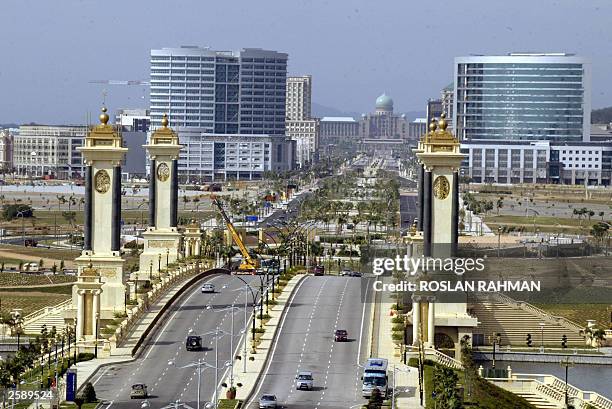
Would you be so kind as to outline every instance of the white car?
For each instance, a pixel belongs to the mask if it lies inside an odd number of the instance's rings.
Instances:
[[[202,285],[201,292],[204,293],[214,293],[215,291],[215,286],[212,284],[207,283]]]

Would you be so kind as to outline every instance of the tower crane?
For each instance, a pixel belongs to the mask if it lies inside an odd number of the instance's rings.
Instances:
[[[238,247],[243,258],[243,260],[239,267],[239,271],[245,273],[256,274],[260,266],[259,260],[253,257],[248,251],[248,250],[242,241],[238,233],[224,210],[222,205],[215,194],[210,196],[212,202],[218,209],[225,222],[227,227],[231,234],[234,242]]]

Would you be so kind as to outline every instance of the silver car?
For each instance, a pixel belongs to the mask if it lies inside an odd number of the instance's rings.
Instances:
[[[215,286],[212,284],[210,284],[206,283],[208,284],[203,284],[201,291],[203,293],[214,293],[215,291]]]
[[[275,395],[267,394],[263,394],[265,395],[262,395],[259,401],[259,408],[262,409],[272,408],[276,409],[277,407],[277,399]]]
[[[313,386],[313,379],[312,372],[308,372],[304,371],[305,372],[299,372],[297,376],[296,377],[296,389],[301,389],[312,390]]]

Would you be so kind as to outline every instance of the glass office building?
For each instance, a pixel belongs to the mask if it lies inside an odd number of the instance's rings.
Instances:
[[[588,141],[590,132],[591,90],[591,66],[586,59],[568,54],[524,54],[514,53],[506,56],[472,56],[455,58],[455,77],[453,111],[453,119],[458,137],[463,141],[491,140],[526,141],[546,140],[564,142]]]
[[[199,128],[204,132],[218,134],[252,134],[285,135],[285,104],[287,61],[288,54],[253,48],[243,49],[239,51],[218,51],[200,47],[184,46],[177,48],[167,48],[151,50],[150,61],[150,97],[151,125],[153,129],[159,126],[163,113],[168,112],[173,127]]]

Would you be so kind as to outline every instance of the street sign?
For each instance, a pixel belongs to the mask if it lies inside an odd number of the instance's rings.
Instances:
[[[249,222],[257,222],[258,220],[258,216],[256,215],[247,215],[246,217],[246,221]]]
[[[68,370],[66,376],[66,401],[73,402],[76,396],[77,386],[77,375],[76,371],[72,370]]]

